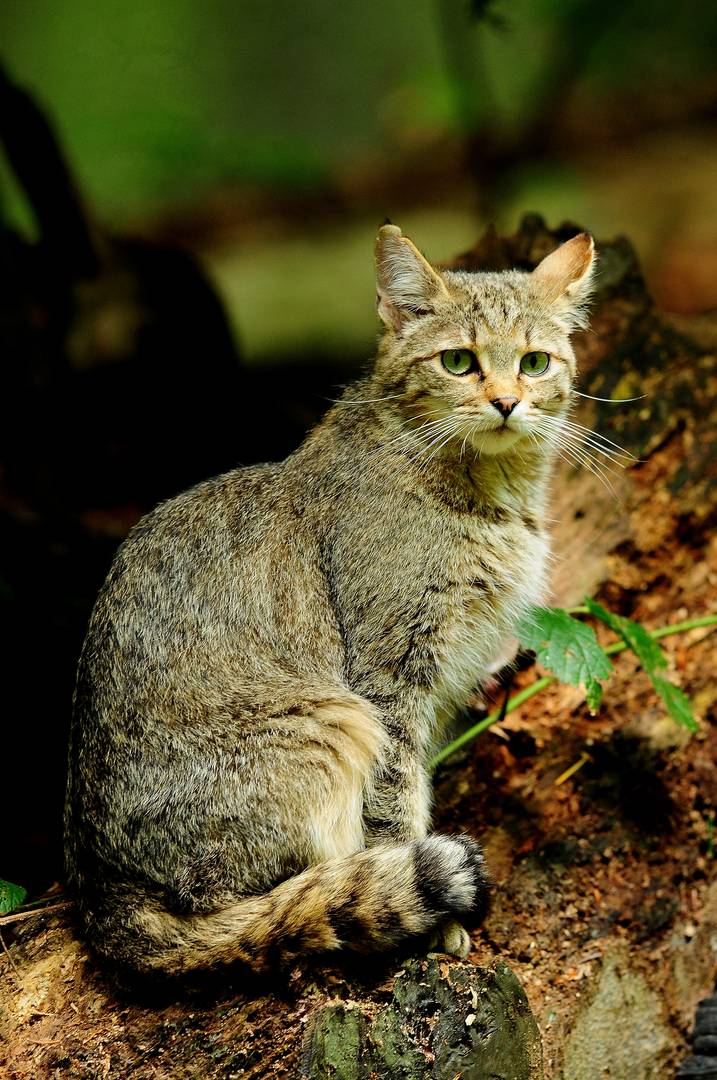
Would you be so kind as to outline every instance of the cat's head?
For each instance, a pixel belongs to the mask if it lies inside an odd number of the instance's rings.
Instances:
[[[567,410],[575,373],[575,359],[569,338],[571,331],[584,326],[594,264],[594,244],[589,234],[579,234],[552,252],[531,273],[518,271],[493,273],[438,270],[431,265],[396,225],[383,225],[376,243],[378,311],[385,328],[376,368],[379,389],[391,398],[404,418],[421,425],[426,435],[452,434],[483,454],[498,455],[526,440],[548,438],[554,420]]]

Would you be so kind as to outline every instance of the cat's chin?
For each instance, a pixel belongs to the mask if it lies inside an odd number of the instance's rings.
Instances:
[[[489,456],[498,456],[511,450],[526,436],[525,432],[506,427],[502,427],[492,431],[484,431],[475,434],[472,440],[473,445],[480,455]]]

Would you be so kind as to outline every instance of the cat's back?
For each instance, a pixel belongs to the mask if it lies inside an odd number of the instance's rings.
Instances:
[[[171,685],[173,694],[196,695],[198,682],[226,683],[226,671],[248,666],[280,613],[269,611],[269,598],[282,596],[282,583],[289,581],[311,594],[316,572],[312,536],[304,535],[280,463],[237,470],[204,482],[161,505],[139,522],[119,549],[93,611],[79,666],[76,711],[98,713],[127,708],[152,691],[156,701],[163,687]]]
[[[236,573],[237,565],[270,555],[265,543],[267,536],[281,532],[280,517],[289,513],[282,490],[280,466],[267,465],[235,470],[203,482],[158,506],[135,526],[117,552],[105,583],[99,594],[90,625],[90,634],[102,615],[124,624],[135,610],[151,615],[154,622],[166,606],[176,615],[181,609],[199,604],[203,595],[210,594],[215,602],[221,599],[228,576],[233,576],[235,587],[241,585],[242,575]]]

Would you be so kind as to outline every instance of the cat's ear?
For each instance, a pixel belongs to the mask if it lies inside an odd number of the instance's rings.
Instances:
[[[433,311],[437,300],[448,295],[443,280],[408,238],[403,236],[399,227],[392,224],[385,224],[379,231],[375,247],[377,286],[377,307],[379,315],[386,326],[399,330],[407,321]]]
[[[594,239],[587,233],[581,233],[564,243],[541,261],[532,273],[532,278],[546,298],[572,316],[572,323],[574,327],[586,325],[587,317],[586,307],[592,289],[595,263]]]

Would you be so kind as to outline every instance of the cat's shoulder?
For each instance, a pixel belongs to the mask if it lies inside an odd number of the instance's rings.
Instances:
[[[281,483],[281,467],[277,462],[235,469],[206,480],[162,502],[138,522],[130,532],[121,549],[126,553],[159,544],[171,550],[184,547],[187,542],[195,543],[202,538],[206,541],[216,534],[228,531],[244,533],[256,528],[266,517],[267,508],[276,503],[275,488]]]

